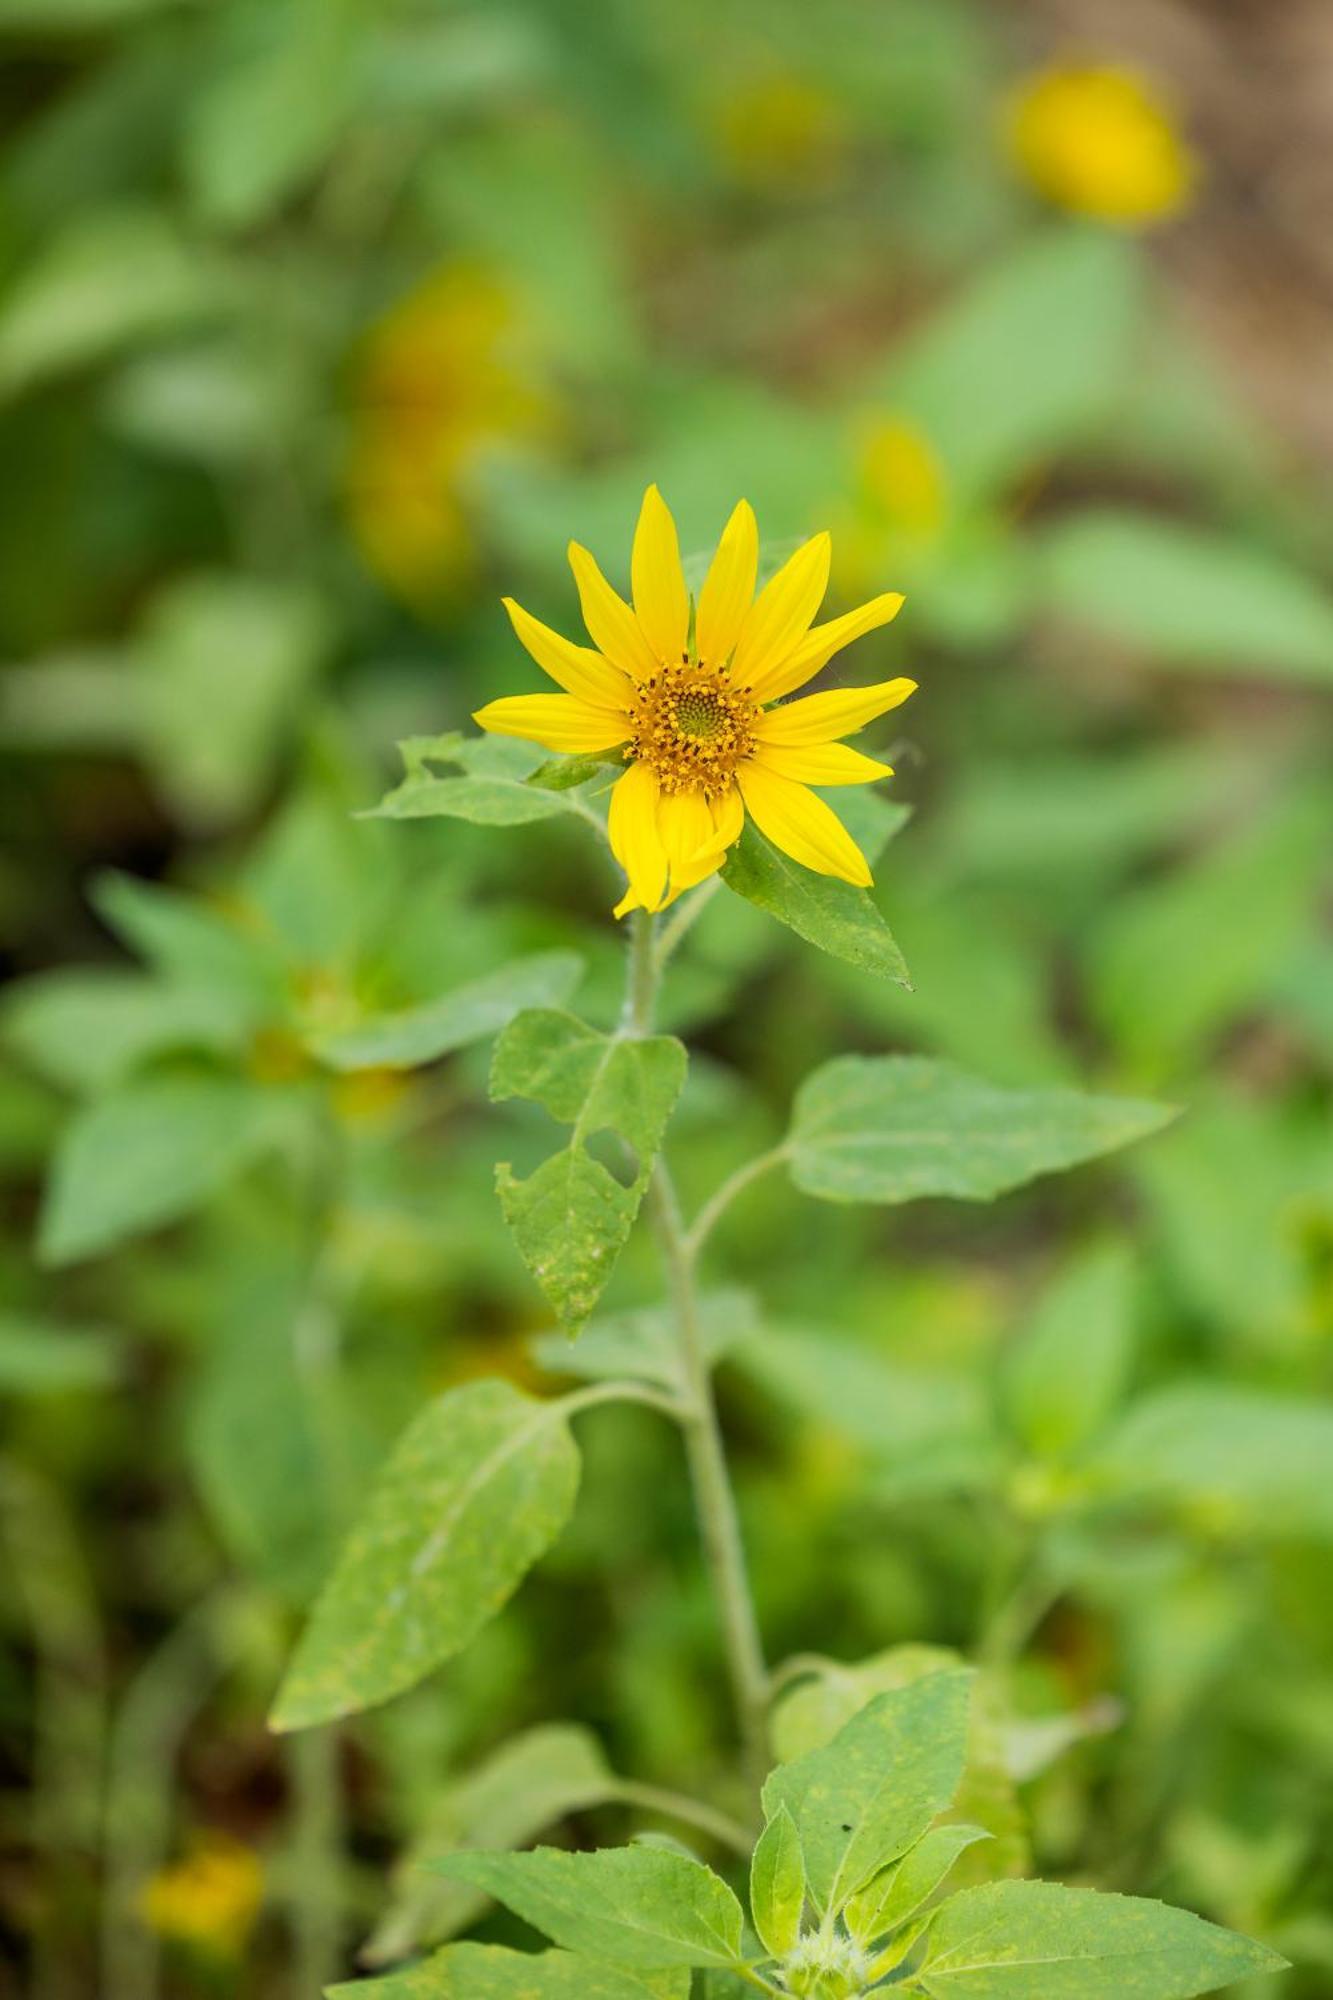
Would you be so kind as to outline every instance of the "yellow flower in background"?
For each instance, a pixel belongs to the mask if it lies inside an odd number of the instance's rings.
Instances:
[[[564,692],[510,697],[487,704],[474,718],[484,729],[537,742],[556,752],[585,754],[619,749],[629,767],[612,789],[608,829],[612,848],[630,883],[616,915],[638,907],[656,911],[717,870],[742,831],[746,812],[773,843],[810,870],[861,885],[872,882],[866,860],[833,811],[809,787],[863,784],[892,774],[889,767],[838,741],[909,697],[916,683],[904,677],[865,688],[823,692],[774,706],[820,671],[840,648],[895,617],[903,597],[887,593],[827,624],[811,624],[827,589],[831,538],[821,533],[803,545],[756,595],[759,537],[753,509],[742,500],[727,524],[692,612],[674,522],[656,486],[649,486],[641,508],[631,559],[632,607],[612,588],[587,550],[571,543],[569,555],[594,650],[568,641],[507,598],[505,604],[521,643]]]
[[[516,358],[517,314],[511,296],[489,275],[470,266],[443,268],[396,306],[370,334],[359,357],[345,481],[347,511],[353,534],[371,569],[392,588],[412,602],[436,596],[467,569],[475,550],[465,497],[467,477],[490,447],[540,439],[554,428],[552,402]]]
[[[903,418],[891,416],[869,424],[863,438],[859,466],[861,488],[870,507],[886,529],[908,541],[924,543],[936,540],[944,528],[948,509],[947,483],[943,466],[929,438],[918,426]]]
[[[146,1924],[163,1937],[216,1957],[236,1957],[246,1943],[263,1899],[263,1874],[258,1860],[251,1850],[221,1833],[211,1833],[201,1838],[183,1860],[152,1875],[141,1892],[140,1910]]]
[[[1148,80],[1127,69],[1113,66],[1054,67],[1030,79],[1015,95],[1008,113],[1008,136],[1011,152],[1021,172],[1040,193],[1069,210],[1126,227],[1144,226],[1178,213],[1191,195],[1197,176],[1197,166],[1165,100]]]
[[[729,90],[714,112],[713,123],[719,150],[738,178],[757,186],[803,184],[828,179],[843,149],[844,129],[839,105],[828,93],[798,75],[779,72]]]

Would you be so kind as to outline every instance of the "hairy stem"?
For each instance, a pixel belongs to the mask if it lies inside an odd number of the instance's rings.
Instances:
[[[650,1197],[675,1314],[685,1397],[681,1418],[703,1548],[720,1617],[748,1775],[757,1787],[767,1770],[767,1676],[709,1368],[700,1330],[694,1262],[671,1179],[662,1161],[654,1171]],[[626,1014],[629,1030],[638,1036],[652,1033],[657,987],[657,962],[652,915],[641,910],[634,912]]]

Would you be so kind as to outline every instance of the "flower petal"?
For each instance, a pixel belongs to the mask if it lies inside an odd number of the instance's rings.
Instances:
[[[632,692],[628,674],[598,653],[574,644],[527,612],[510,597],[502,600],[518,638],[539,666],[568,693],[598,708],[619,708],[629,701]]]
[[[667,881],[668,857],[657,826],[658,780],[648,765],[635,762],[612,788],[608,817],[608,834],[614,856],[627,873],[632,901],[627,897],[617,908],[617,915],[638,906],[653,910],[660,905]]]
[[[812,628],[785,660],[761,675],[751,677],[750,686],[759,701],[772,700],[797,688],[815,675],[837,652],[860,636],[889,622],[896,616],[904,601],[901,593],[886,593],[836,619]]]
[[[765,769],[796,782],[818,786],[856,785],[875,781],[892,775],[893,768],[840,742],[784,747],[759,742],[754,749],[754,760]]]
[[[763,712],[754,728],[758,742],[793,747],[824,743],[859,730],[869,721],[905,701],[918,685],[905,677],[863,688],[837,689],[817,693]]]
[[[860,886],[869,886],[873,878],[865,858],[833,811],[806,786],[777,775],[752,761],[739,766],[736,774],[746,807],[761,832],[792,858],[817,873],[834,876]]]
[[[753,599],[758,563],[758,535],[756,519],[748,502],[742,500],[733,512],[723,532],[699,596],[696,615],[696,651],[699,662],[716,668],[723,665],[736,647],[744,619]]]
[[[656,672],[659,664],[630,606],[607,581],[592,555],[578,543],[570,542],[568,556],[578,589],[585,625],[596,646],[603,655],[636,679],[643,679]]]
[[[688,642],[689,600],[681,565],[675,523],[655,484],[646,490],[634,539],[631,562],[631,579],[635,613],[644,635],[660,663],[677,664],[685,657]]]
[[[561,753],[590,753],[614,747],[626,740],[627,724],[624,715],[605,708],[595,707],[574,696],[541,694],[504,698],[490,703],[474,713],[473,720],[489,732],[531,740]]]
[[[733,787],[726,797],[736,802],[720,821],[717,808],[711,807],[700,792],[663,795],[658,806],[658,828],[669,857],[669,889],[662,908],[718,870],[729,846],[743,826],[743,805]]]
[[[753,687],[758,680],[781,665],[804,636],[827,589],[832,542],[825,532],[805,543],[765,585],[744,620],[732,663],[733,676],[739,685]]]

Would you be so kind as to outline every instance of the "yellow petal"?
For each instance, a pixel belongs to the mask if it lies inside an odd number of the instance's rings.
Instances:
[[[639,625],[659,663],[678,664],[686,655],[689,619],[689,600],[681,565],[676,526],[655,484],[646,491],[634,539],[631,562],[631,577],[634,606]]]
[[[745,618],[733,658],[732,673],[738,685],[749,686],[781,665],[805,635],[827,588],[832,543],[827,533],[820,533],[801,547],[764,587]]]
[[[840,742],[788,747],[760,743],[755,746],[754,760],[768,770],[793,781],[816,786],[862,785],[892,775],[893,768]]]
[[[504,605],[519,639],[536,663],[567,692],[598,708],[620,708],[629,701],[632,691],[628,675],[597,652],[572,643],[527,612],[511,598],[504,598]]]
[[[609,709],[594,707],[571,695],[530,695],[499,699],[474,713],[473,720],[489,732],[528,739],[560,753],[590,753],[614,747],[624,741],[628,732],[625,717]]]
[[[656,824],[659,790],[657,778],[648,765],[635,762],[613,786],[608,815],[608,834],[614,855],[627,874],[633,901],[625,899],[617,909],[618,916],[628,909],[641,906],[653,910],[660,905],[667,881],[668,857]]]
[[[724,854],[740,837],[744,824],[744,805],[740,794],[734,785],[721,798],[712,802],[711,809],[715,830],[715,845]]]
[[[736,776],[747,809],[762,832],[790,857],[817,873],[834,876],[860,886],[870,886],[873,877],[864,856],[831,809],[806,786],[770,772],[752,761],[739,766]]]
[[[743,805],[734,790],[727,795],[735,800],[735,809],[730,809],[720,818],[717,808],[711,807],[698,792],[662,796],[658,808],[658,827],[669,857],[669,890],[661,908],[675,901],[677,897],[717,871],[725,858],[727,848],[743,827]]]
[[[758,536],[756,519],[748,502],[742,500],[733,512],[725,528],[699,596],[696,617],[696,652],[700,663],[715,667],[723,665],[736,647],[743,622],[753,599],[758,563]]]
[[[856,731],[877,716],[899,705],[911,695],[917,684],[906,677],[862,688],[829,690],[811,695],[764,712],[755,727],[755,737],[760,743],[794,747],[824,743]]]
[[[631,608],[607,581],[592,555],[578,544],[571,542],[567,551],[579,593],[584,621],[595,645],[603,655],[636,679],[644,679],[656,672],[659,664]]]
[[[761,675],[752,677],[750,684],[757,700],[768,701],[792,691],[814,676],[841,649],[864,634],[889,622],[895,617],[904,600],[900,593],[886,593],[836,619],[812,628],[785,660]]]

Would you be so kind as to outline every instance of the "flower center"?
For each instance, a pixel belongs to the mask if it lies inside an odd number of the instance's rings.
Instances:
[[[665,793],[699,790],[709,799],[725,794],[737,766],[753,749],[753,725],[759,710],[747,691],[729,685],[726,674],[684,664],[664,667],[638,686],[630,712],[631,733],[624,754],[627,760],[648,763]]]

